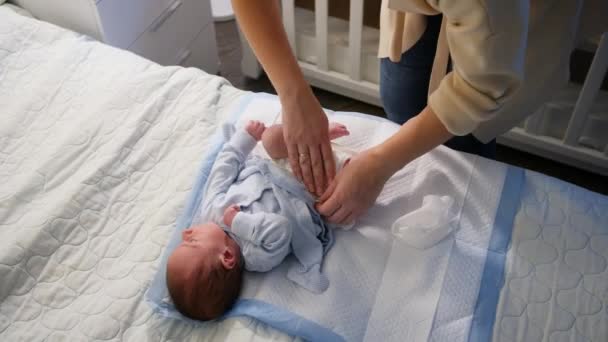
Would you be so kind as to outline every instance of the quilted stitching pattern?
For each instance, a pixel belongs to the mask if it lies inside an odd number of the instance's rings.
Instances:
[[[606,341],[608,337],[608,214],[608,198],[587,191],[561,181],[527,171],[526,184],[521,207],[516,217],[514,232],[507,263],[505,285],[502,290],[494,332],[494,341],[580,341],[593,342]]]
[[[20,16],[0,5],[0,104],[2,121],[0,141],[0,341],[79,340],[129,341],[269,339],[291,340],[260,324],[245,320],[232,320],[204,326],[162,319],[152,313],[143,296],[156,269],[159,258],[189,192],[206,145],[221,120],[226,117],[227,109],[241,94],[221,78],[207,75],[196,69],[164,68],[129,53],[111,48],[51,25]]]

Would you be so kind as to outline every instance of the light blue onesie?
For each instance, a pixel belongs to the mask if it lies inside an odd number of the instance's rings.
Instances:
[[[322,261],[326,252],[333,244],[333,232],[324,223],[314,208],[314,199],[295,178],[268,160],[249,155],[257,143],[245,130],[236,131],[232,125],[224,125],[223,131],[226,142],[218,155],[210,173],[204,192],[201,213],[203,220],[217,223],[228,231],[241,248],[246,270],[261,272],[269,271],[281,263],[290,252],[294,254],[295,260],[289,267],[286,277],[312,292],[319,293],[327,289],[329,281],[321,272]],[[224,209],[233,204],[240,206],[241,211],[235,216],[231,228],[225,227],[223,223]]]

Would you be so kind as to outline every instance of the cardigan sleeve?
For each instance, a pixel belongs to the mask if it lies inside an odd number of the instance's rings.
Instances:
[[[436,0],[427,2],[442,13],[447,24],[445,30],[453,64],[453,70],[444,77],[439,86],[429,97],[429,105],[446,128],[454,135],[465,135],[472,132],[481,122],[492,119],[504,103],[513,97],[523,81],[529,8],[527,2],[518,0],[508,1],[463,0],[457,1],[441,1]]]

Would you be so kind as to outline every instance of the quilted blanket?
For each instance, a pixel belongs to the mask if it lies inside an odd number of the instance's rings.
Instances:
[[[130,53],[106,46],[81,35],[17,14],[5,6],[0,6],[0,341],[72,341],[95,340],[113,341],[206,340],[265,340],[269,338],[291,339],[248,320],[229,320],[203,329],[187,323],[168,320],[154,314],[142,298],[157,268],[159,258],[185,202],[211,134],[243,93],[230,86],[224,79],[193,69],[162,67]]]

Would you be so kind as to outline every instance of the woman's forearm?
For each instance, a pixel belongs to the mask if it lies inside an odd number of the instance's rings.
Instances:
[[[234,11],[242,31],[282,101],[296,97],[303,91],[310,92],[310,88],[306,82],[291,49],[282,23],[278,1],[272,0],[253,1],[249,0],[232,0]]]
[[[410,162],[448,140],[453,136],[445,127],[433,112],[431,108],[427,106],[420,114],[406,122],[397,133],[383,143],[374,148],[374,154],[377,154],[379,160],[383,160],[383,169],[384,175],[387,179],[393,174]]]

